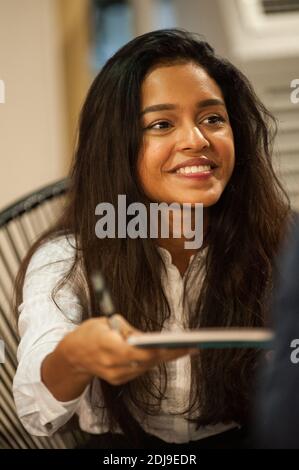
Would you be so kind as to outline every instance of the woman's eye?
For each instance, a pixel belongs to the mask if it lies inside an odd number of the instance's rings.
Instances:
[[[146,127],[149,129],[159,130],[162,129],[168,129],[170,127],[170,123],[169,123],[166,121],[161,121]]]
[[[225,122],[225,120],[222,116],[218,115],[211,115],[213,116],[209,116],[202,122],[208,122],[208,124],[220,124]]]

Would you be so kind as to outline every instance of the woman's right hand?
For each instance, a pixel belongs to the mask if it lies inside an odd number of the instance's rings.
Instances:
[[[118,385],[123,384],[141,375],[151,368],[158,365],[159,363],[174,360],[184,355],[194,352],[188,349],[178,349],[172,350],[160,348],[152,349],[143,349],[132,346],[127,343],[126,338],[132,334],[140,334],[141,332],[130,325],[121,315],[117,315],[117,319],[120,329],[120,333],[110,327],[106,317],[94,318],[85,321],[75,330],[64,337],[58,347],[62,356],[70,365],[74,373],[86,377],[86,380],[90,380],[95,376],[104,380],[113,385]]]

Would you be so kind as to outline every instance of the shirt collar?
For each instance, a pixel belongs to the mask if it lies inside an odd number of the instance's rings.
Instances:
[[[172,262],[172,258],[171,254],[166,248],[158,246],[158,251],[159,251],[166,266],[167,267],[169,267],[174,264]],[[192,262],[195,256],[196,256],[196,262],[199,262],[202,258],[206,256],[208,248],[209,247],[205,247],[194,254],[190,257],[189,262],[188,269],[189,269]]]

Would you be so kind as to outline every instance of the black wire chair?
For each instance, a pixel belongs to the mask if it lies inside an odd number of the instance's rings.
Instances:
[[[84,441],[84,434],[78,430],[58,433],[49,438],[32,436],[27,433],[17,416],[12,394],[12,382],[17,365],[16,352],[19,339],[16,328],[16,322],[12,310],[12,296],[15,277],[21,262],[33,242],[56,221],[63,207],[63,203],[68,186],[68,180],[64,179],[42,188],[24,197],[0,212],[0,339],[4,342],[5,350],[5,360],[0,366],[0,382],[1,386],[0,399],[0,448],[44,448],[72,448]]]

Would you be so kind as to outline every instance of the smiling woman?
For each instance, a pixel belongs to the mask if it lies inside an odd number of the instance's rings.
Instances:
[[[16,307],[19,311],[20,344],[18,369],[14,383],[15,402],[21,421],[30,433],[50,436],[77,412],[82,429],[96,436],[89,447],[116,448],[177,446],[182,448],[235,448],[244,446],[245,433],[254,387],[254,375],[260,356],[258,349],[204,349],[198,354],[186,349],[144,349],[131,346],[126,340],[126,336],[144,331],[180,331],[205,327],[259,327],[264,325],[268,298],[272,283],[272,265],[289,221],[288,200],[272,168],[271,147],[274,120],[257,97],[246,77],[228,61],[217,56],[211,47],[198,36],[178,29],[152,31],[132,40],[109,59],[92,84],[81,113],[78,144],[72,171],[68,205],[58,223],[34,245],[23,264],[16,283]],[[172,236],[176,229],[173,216],[169,215],[170,234],[167,238],[135,237],[97,238],[95,231],[95,208],[104,203],[117,209],[119,195],[125,195],[127,205],[140,203],[147,208],[152,204],[189,204],[194,223],[196,204],[203,204],[203,246],[186,249],[184,231],[179,238]],[[103,273],[116,307],[121,334],[110,329],[106,317],[98,318],[97,297],[91,282],[94,272],[99,270]]]

